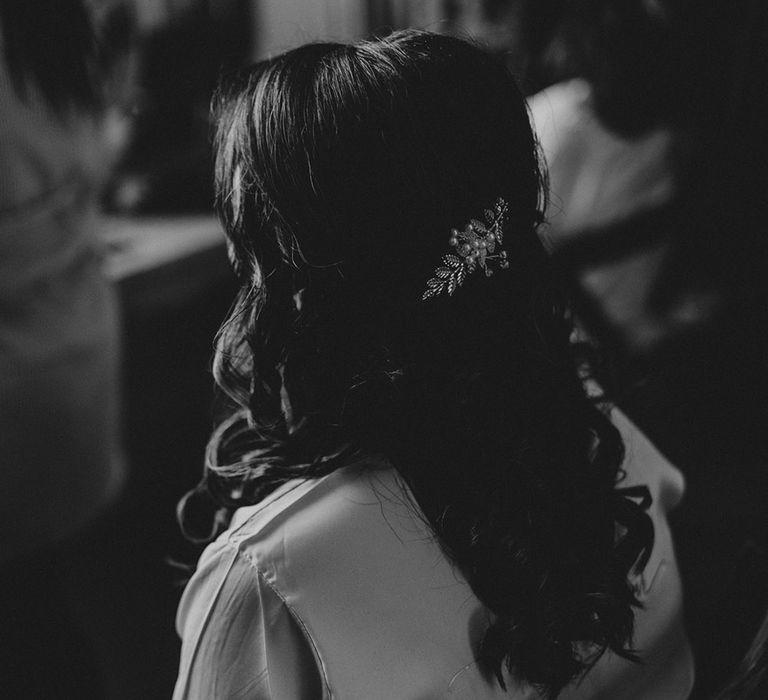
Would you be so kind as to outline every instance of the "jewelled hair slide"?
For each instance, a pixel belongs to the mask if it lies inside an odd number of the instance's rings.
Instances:
[[[442,265],[436,268],[433,276],[427,282],[427,287],[422,296],[423,301],[440,295],[446,292],[449,296],[454,293],[458,286],[462,285],[468,274],[475,272],[480,267],[488,278],[494,273],[489,264],[497,263],[499,268],[504,269],[508,268],[507,253],[500,249],[503,242],[503,224],[509,207],[502,198],[498,198],[492,209],[486,209],[484,213],[487,225],[473,218],[462,230],[452,229],[449,244],[457,251],[443,256]],[[496,253],[497,245],[500,250]]]

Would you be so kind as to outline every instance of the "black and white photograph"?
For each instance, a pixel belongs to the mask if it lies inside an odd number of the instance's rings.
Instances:
[[[768,4],[760,0],[0,0],[0,699],[35,700],[764,700],[768,697],[768,131]]]

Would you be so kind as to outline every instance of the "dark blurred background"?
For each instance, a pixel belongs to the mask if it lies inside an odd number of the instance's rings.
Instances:
[[[104,105],[96,138],[112,156],[98,191],[98,232],[106,246],[105,273],[117,290],[122,330],[122,434],[128,474],[122,490],[91,524],[66,540],[21,554],[0,569],[4,613],[3,669],[10,698],[166,698],[172,691],[180,648],[172,622],[186,571],[199,552],[180,537],[175,518],[176,502],[198,479],[211,422],[212,382],[209,369],[213,338],[234,294],[222,234],[212,214],[209,102],[220,73],[313,39],[350,40],[409,26],[473,38],[503,58],[529,97],[553,181],[552,223],[542,233],[557,262],[572,281],[580,323],[604,348],[598,375],[609,393],[686,475],[688,492],[673,521],[686,594],[688,627],[697,657],[697,697],[706,697],[732,673],[754,634],[768,602],[768,552],[765,400],[768,390],[765,357],[765,140],[760,94],[766,75],[766,12],[758,1],[729,3],[646,0],[623,3],[546,0],[107,0],[88,4],[105,67]]]

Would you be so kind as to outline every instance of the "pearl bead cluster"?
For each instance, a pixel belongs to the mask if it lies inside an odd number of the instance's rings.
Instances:
[[[434,297],[446,292],[450,295],[462,284],[467,275],[479,268],[483,269],[485,276],[490,277],[494,273],[488,263],[497,262],[500,269],[507,269],[509,265],[506,251],[495,252],[498,244],[499,248],[503,241],[503,225],[508,209],[506,202],[499,197],[492,208],[484,211],[487,225],[473,218],[462,230],[452,228],[449,243],[456,253],[443,256],[443,264],[435,270],[434,276],[428,280],[426,289],[422,296],[422,300]]]
[[[487,232],[479,237],[475,232],[475,222],[470,222],[464,232],[453,229],[448,243],[457,249],[458,254],[464,259],[465,264],[472,268],[468,271],[474,271],[475,265],[480,265],[483,269],[486,276],[490,277],[494,271],[486,264],[491,260],[498,260],[500,269],[507,269],[509,265],[506,251],[500,251],[498,255],[492,255],[497,241],[496,236],[493,232]],[[475,237],[469,242],[459,242],[466,239],[474,233]]]

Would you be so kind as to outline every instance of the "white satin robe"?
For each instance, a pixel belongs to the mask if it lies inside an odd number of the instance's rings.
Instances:
[[[440,698],[475,700],[538,698],[534,689],[510,683],[506,694],[474,661],[489,615],[455,567],[448,561],[412,504],[393,468],[358,462],[319,480],[289,482],[260,504],[238,510],[229,529],[206,549],[179,605],[177,627],[184,643],[174,700],[307,700],[316,698],[346,700],[430,700]],[[655,525],[655,542],[650,560],[636,583],[644,608],[636,613],[635,645],[644,661],[636,665],[607,652],[587,676],[560,696],[565,699],[672,700],[687,698],[693,682],[692,656],[682,625],[681,585],[666,514],[679,500],[684,488],[682,476],[622,414],[614,410],[614,419],[626,441],[625,485],[646,484],[654,500],[649,511]]]

